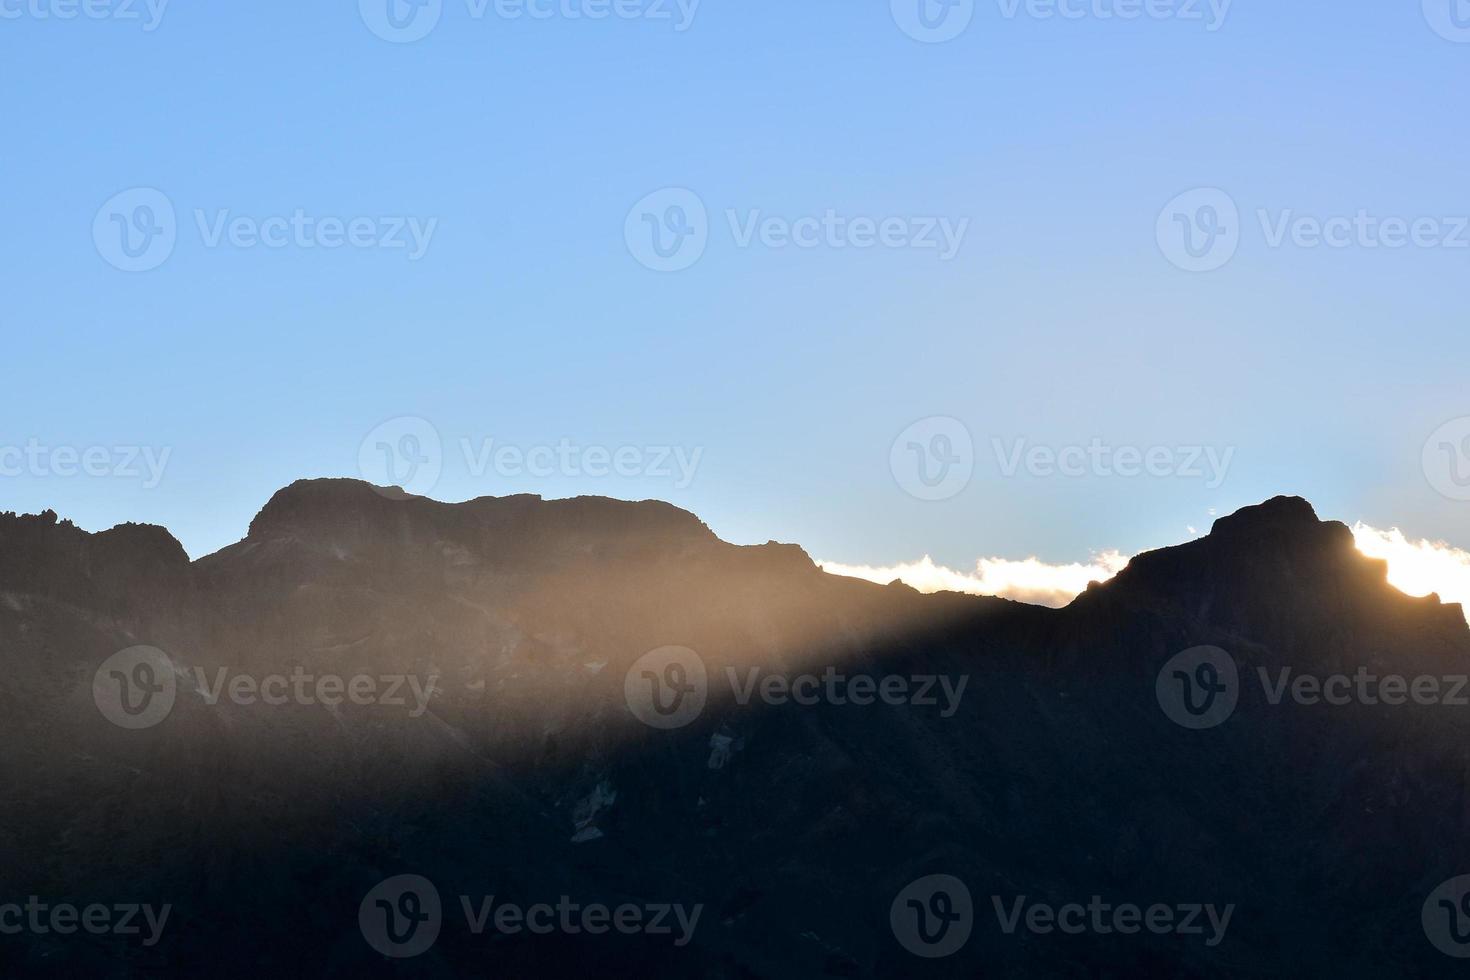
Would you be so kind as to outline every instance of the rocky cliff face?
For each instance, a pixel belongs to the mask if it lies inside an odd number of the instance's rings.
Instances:
[[[1275,686],[1282,675],[1455,675],[1470,671],[1470,633],[1458,608],[1397,594],[1341,524],[1319,521],[1306,501],[1280,498],[1220,520],[1206,539],[1145,555],[1062,611],[830,577],[793,546],[736,547],[720,541],[695,517],[663,503],[517,497],[444,504],[350,481],[307,481],[278,492],[240,543],[192,564],[163,529],[127,526],[91,536],[49,515],[0,518],[0,777],[0,883],[5,894],[52,896],[53,901],[172,903],[174,919],[156,945],[110,935],[0,934],[0,970],[123,976],[167,968],[220,975],[562,975],[591,960],[611,976],[1090,976],[1435,975],[1456,964],[1427,940],[1420,910],[1435,885],[1470,869],[1465,843],[1467,707],[1441,703],[1315,702]],[[469,931],[456,896],[493,894],[514,902],[699,903],[705,912],[687,945],[655,935]],[[1004,931],[992,905],[1031,902],[1208,903],[1235,908],[1223,942],[1179,934]],[[358,906],[379,881],[404,872],[426,876],[444,897],[444,927],[433,947],[411,959],[386,958],[363,939]],[[943,959],[913,955],[889,920],[896,894],[936,873],[963,879],[974,901],[970,939]],[[1232,711],[1193,716],[1212,684],[1232,683]],[[1220,650],[1208,669],[1176,655],[1204,645]]]

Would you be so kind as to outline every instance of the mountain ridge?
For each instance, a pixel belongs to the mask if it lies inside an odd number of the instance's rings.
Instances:
[[[537,518],[604,538],[637,534],[654,536],[660,543],[677,547],[722,546],[775,556],[790,567],[815,566],[808,552],[798,544],[770,541],[763,545],[737,545],[721,540],[696,514],[660,500],[630,501],[600,496],[582,496],[549,500],[535,494],[478,497],[459,502],[444,502],[349,478],[300,479],[275,492],[252,519],[245,537],[210,554],[189,560],[181,544],[164,525],[125,523],[99,532],[87,532],[49,510],[35,516],[0,512],[0,541],[14,540],[18,529],[41,530],[51,527],[77,541],[89,541],[96,551],[110,553],[127,547],[151,552],[162,564],[176,564],[180,556],[193,569],[209,568],[225,555],[278,538],[318,538],[335,533],[342,543],[361,543],[365,534],[381,534],[411,513],[440,532],[492,531]],[[1208,536],[1139,553],[1112,580],[1092,583],[1068,605],[1088,602],[1093,595],[1121,583],[1129,585],[1148,576],[1168,579],[1177,559],[1197,560],[1192,548],[1203,540],[1220,546],[1207,560],[1218,558],[1228,541],[1235,560],[1285,551],[1300,559],[1315,550],[1316,555],[1354,560],[1374,569],[1370,577],[1387,582],[1387,563],[1357,553],[1347,524],[1321,520],[1310,502],[1300,496],[1279,495],[1216,519]],[[1464,619],[1461,604],[1443,602],[1437,594],[1407,599]]]
[[[0,886],[20,894],[175,903],[179,928],[155,948],[0,936],[0,973],[258,975],[262,968],[354,978],[387,971],[354,925],[362,895],[393,874],[423,874],[447,894],[706,903],[706,926],[681,950],[646,936],[592,948],[576,937],[497,936],[489,946],[451,933],[412,967],[420,975],[570,973],[591,954],[614,976],[683,975],[723,980],[793,976],[1100,975],[1259,976],[1287,964],[1305,973],[1436,975],[1438,953],[1423,941],[1418,908],[1434,885],[1470,867],[1470,767],[1463,752],[1470,725],[1453,707],[1273,704],[1260,693],[1257,672],[1444,674],[1470,670],[1470,630],[1454,607],[1403,596],[1336,522],[1325,522],[1300,498],[1277,498],[1221,519],[1206,537],[1143,555],[1060,610],[959,593],[932,594],[824,574],[798,546],[723,543],[696,516],[659,502],[509,497],[449,504],[385,494],[357,481],[306,482],[274,494],[242,541],[192,562],[166,530],[132,525],[90,534],[48,513],[0,516],[0,780],[25,792],[0,795]],[[1053,900],[1208,901],[1239,906],[1229,941],[1216,949],[1155,936],[1018,939],[985,924],[990,895]],[[955,958],[927,965],[901,947],[888,925],[890,903],[910,883],[935,873],[960,877],[976,896],[976,931]],[[1208,732],[1183,728],[1160,709],[1173,658],[1203,646],[1224,651],[1238,670],[1239,706]],[[708,683],[703,708],[672,730],[647,725],[634,710],[645,657],[673,650],[695,655]],[[101,711],[110,662],[141,647],[157,649],[154,675],[176,681],[170,709],[143,729],[122,729]],[[406,703],[323,704],[311,689],[278,705],[229,693],[296,676],[415,680],[420,696]],[[769,696],[806,678],[839,678],[956,694],[939,703]]]

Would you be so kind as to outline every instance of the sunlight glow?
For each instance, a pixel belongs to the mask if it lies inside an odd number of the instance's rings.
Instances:
[[[885,584],[897,579],[925,594],[946,591],[1000,597],[1051,607],[1063,607],[1095,581],[1104,583],[1126,566],[1130,558],[1114,550],[1094,554],[1090,562],[1059,565],[1045,563],[1034,557],[1023,560],[980,558],[971,572],[938,565],[927,555],[916,561],[884,566],[848,565],[824,560],[816,563],[828,573]],[[1387,560],[1389,584],[1414,597],[1437,593],[1443,602],[1462,603],[1470,622],[1470,553],[1441,542],[1407,539],[1399,529],[1381,530],[1359,523],[1352,528],[1357,548],[1367,556]]]
[[[1389,566],[1388,577],[1391,584],[1409,595],[1420,596],[1437,593],[1444,602],[1458,602],[1465,606],[1470,620],[1470,552],[1455,548],[1445,543],[1426,540],[1410,540],[1397,528],[1385,531],[1359,523],[1352,528],[1358,549],[1371,557],[1387,560]]]
[[[1003,597],[1029,603],[1057,607],[1065,605],[1086,588],[1089,582],[1108,580],[1127,564],[1128,559],[1115,550],[1094,555],[1090,564],[1051,565],[1032,557],[1021,561],[998,558],[980,558],[971,572],[957,570],[936,564],[928,554],[918,561],[888,566],[845,565],[833,562],[817,561],[818,565],[829,573],[886,584],[896,579],[924,593],[950,591]]]

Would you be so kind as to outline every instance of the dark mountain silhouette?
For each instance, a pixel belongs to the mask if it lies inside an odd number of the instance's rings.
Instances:
[[[1439,976],[1463,966],[1431,944],[1420,911],[1439,883],[1469,871],[1470,707],[1420,703],[1272,704],[1259,674],[1452,676],[1470,671],[1470,634],[1460,607],[1399,594],[1341,524],[1321,521],[1304,500],[1280,497],[1221,519],[1204,539],[1144,555],[1061,610],[827,576],[797,546],[731,546],[692,515],[664,503],[521,496],[445,504],[347,480],[298,482],[274,495],[241,542],[193,563],[164,529],[130,525],[91,535],[48,514],[0,517],[0,897],[41,895],[54,903],[172,903],[172,918],[156,945],[117,935],[0,934],[0,973],[11,975],[563,976],[811,977],[984,976],[1136,977]],[[459,909],[458,895],[517,902],[703,905],[691,942],[651,934],[471,933]],[[1003,930],[992,902],[1087,903],[1095,894],[1113,903],[1234,905],[1227,935],[1215,946],[1199,935]],[[244,703],[208,696],[217,678],[310,675],[435,678],[421,712],[393,704]],[[359,930],[359,903],[383,879],[410,872],[432,880],[444,902],[444,926],[432,948],[410,959],[381,956]],[[739,703],[747,677],[824,675],[830,668],[848,677],[966,679],[959,699],[934,703]],[[941,959],[913,955],[890,928],[890,905],[910,882],[938,873],[962,879],[973,897],[974,929],[962,949]],[[1223,724],[1198,731],[1172,721],[1157,685],[1172,657],[1205,644],[1226,650],[1239,672],[1237,707]],[[673,645],[696,652],[708,675],[708,704],[682,728],[651,728],[630,708],[629,671],[648,652]],[[159,649],[177,692],[166,717],[133,731],[100,711],[93,683],[107,658],[142,644]]]

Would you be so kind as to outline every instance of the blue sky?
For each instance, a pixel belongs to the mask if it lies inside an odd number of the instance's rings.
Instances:
[[[496,4],[441,0],[431,29],[406,43],[386,39],[385,2],[95,5],[71,20],[67,0],[0,0],[0,78],[4,83],[0,320],[10,365],[0,392],[0,446],[33,453],[0,455],[0,510],[54,510],[93,530],[128,520],[168,525],[196,557],[238,539],[272,491],[303,476],[374,476],[378,449],[429,459],[438,476],[419,488],[442,500],[522,492],[664,498],[696,512],[731,541],[791,540],[832,561],[880,564],[928,555],[960,567],[985,554],[1067,561],[1180,541],[1219,514],[1282,492],[1305,494],[1326,515],[1470,546],[1470,530],[1453,460],[1470,407],[1466,318],[1470,135],[1463,122],[1470,39],[1445,3],[1301,2],[1153,0],[1138,18],[1114,17],[1130,0],[1068,0],[1066,17],[1002,0],[959,5],[948,41],[921,41],[910,1],[750,3],[619,0],[619,6],[592,0]],[[1007,474],[1009,453],[1093,446],[1169,456],[1156,475],[1125,476],[1089,461],[1072,475],[1025,463]],[[1222,199],[1239,212],[1195,273],[1168,228],[1190,229],[1198,248]],[[926,491],[904,467],[928,452],[968,473]],[[697,231],[668,272],[637,233]],[[1313,244],[1312,221],[1369,217],[1341,246]],[[1231,454],[1222,480],[1188,473],[1191,452]],[[1419,222],[1419,242],[1388,248],[1383,219]],[[94,454],[96,475],[69,475],[67,449]],[[150,269],[126,272],[123,230]],[[142,449],[167,462],[152,481]],[[932,439],[964,432],[974,449]]]

